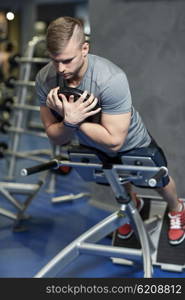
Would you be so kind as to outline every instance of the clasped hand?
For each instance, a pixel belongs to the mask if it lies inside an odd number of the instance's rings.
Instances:
[[[88,93],[85,90],[83,93],[75,102],[74,100],[74,96],[72,95],[70,96],[68,100],[67,100],[66,96],[62,94],[62,93],[58,95],[58,93],[59,87],[56,88],[52,89],[49,93],[47,97],[46,105],[50,108],[54,110],[58,113],[63,117],[65,121],[71,124],[77,125],[84,121],[85,119],[98,113],[101,109],[102,108],[98,108],[94,110],[93,109],[96,105],[98,101],[98,99],[94,97],[92,93],[86,101],[84,101]]]

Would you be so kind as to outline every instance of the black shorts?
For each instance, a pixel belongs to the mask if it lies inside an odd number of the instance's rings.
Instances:
[[[147,156],[151,157],[157,167],[159,167],[163,166],[167,167],[167,160],[163,151],[158,145],[152,137],[151,138],[152,140],[149,146],[141,148],[136,148],[132,150],[126,151],[119,154],[119,155],[124,157],[124,155],[135,156]],[[166,186],[169,182],[169,175],[165,176],[160,180],[160,185],[159,183],[158,187],[162,187]]]

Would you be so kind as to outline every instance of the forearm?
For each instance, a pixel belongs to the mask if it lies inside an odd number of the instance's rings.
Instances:
[[[99,124],[87,122],[85,122],[81,124],[79,128],[82,132],[92,140],[99,144],[104,146],[105,147],[109,150],[117,152],[121,147],[123,144],[127,134],[127,132],[123,133],[122,137],[117,137],[106,129],[106,128]]]
[[[53,143],[57,145],[61,145],[61,146],[65,144],[70,142],[73,136],[75,129],[67,127],[62,123],[64,122],[58,122],[51,124],[46,130],[46,132],[48,136],[52,141]]]

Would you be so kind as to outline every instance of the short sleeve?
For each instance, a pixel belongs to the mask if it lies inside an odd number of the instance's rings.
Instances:
[[[124,72],[122,72],[113,77],[110,78],[106,83],[102,84],[102,90],[101,88],[100,98],[102,110],[103,113],[112,114],[118,114],[130,112],[131,110],[132,103],[130,90],[127,78]]]
[[[39,103],[39,105],[46,105],[46,101],[47,95],[49,91],[49,89],[45,87],[45,85],[42,80],[41,77],[41,72],[39,72],[36,77],[35,84],[35,88],[37,99],[37,100]]]

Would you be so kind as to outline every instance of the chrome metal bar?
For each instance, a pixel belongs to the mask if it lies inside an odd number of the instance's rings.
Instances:
[[[91,228],[76,239],[61,251],[49,262],[34,276],[35,278],[48,277],[54,277],[60,272],[71,262],[77,257],[80,255],[79,248],[78,250],[79,245],[83,242],[97,242],[120,226],[125,222],[125,218],[119,216],[119,211],[118,211],[109,216]]]
[[[37,190],[38,184],[31,184],[27,183],[25,184],[21,183],[17,183],[11,182],[13,183],[7,182],[0,182],[0,189],[4,188],[5,189],[10,191],[13,192],[14,192],[24,193],[33,192],[36,188]]]
[[[127,215],[130,219],[132,221],[130,221],[133,227],[135,233],[138,237],[140,242],[143,254],[144,278],[151,278],[153,273],[152,260],[151,258],[152,254],[155,250],[153,247],[153,245],[151,241],[150,243],[150,238],[146,230],[143,222],[139,213],[137,209],[133,207],[132,203],[128,203],[130,204],[126,205],[126,209],[125,210]]]
[[[6,129],[9,133],[10,132],[20,134],[25,134],[32,135],[40,137],[45,138],[47,137],[46,133],[42,132],[37,132],[29,130],[22,128],[18,128],[10,127]]]
[[[19,109],[28,110],[39,112],[40,111],[40,107],[38,106],[36,106],[24,104],[20,105],[22,104],[15,103],[14,105],[13,103],[13,108]]]
[[[34,50],[36,45],[40,42],[46,40],[42,37],[37,37],[35,36],[28,44],[27,50],[26,52],[26,56],[28,60],[33,58]],[[28,86],[17,86],[15,92],[16,90],[16,98],[19,99],[19,103],[20,105],[24,105],[26,101],[27,96]],[[19,79],[20,80],[28,81],[30,77],[31,68],[31,64],[28,62],[22,65],[21,64]],[[14,116],[14,123],[11,125],[15,127],[15,128],[20,129],[22,128],[23,121],[24,119],[24,115],[22,110],[18,110]],[[11,133],[12,137],[11,141],[12,141],[11,147],[12,153],[14,153],[18,152],[18,150],[20,142],[20,134],[17,132],[13,133],[15,134]],[[10,160],[7,177],[8,179],[12,179],[13,178],[16,165],[16,156],[12,155]]]
[[[105,174],[108,181],[117,199],[121,199],[119,200],[124,204],[124,209],[128,217],[130,218],[134,231],[138,237],[139,241],[140,241],[143,253],[144,276],[146,278],[151,278],[153,270],[152,266],[151,255],[151,248],[152,244],[149,243],[149,237],[147,233],[140,215],[135,207],[132,202],[128,202],[129,198],[129,196],[126,191],[123,185],[121,185],[118,179],[118,175],[116,174],[115,169],[104,169]]]
[[[14,220],[16,220],[17,217],[16,214],[9,211],[5,209],[1,208],[0,209],[0,215],[2,215]]]
[[[20,210],[24,209],[23,208],[23,205],[16,200],[8,191],[1,186],[0,191],[1,194],[2,192],[3,196],[5,196],[6,199],[9,200],[10,203],[14,206]]]
[[[38,64],[36,63],[41,64],[47,64],[50,60],[47,58],[34,57],[30,58],[26,57],[18,57],[18,55],[15,59],[16,62],[19,63],[33,63]]]
[[[108,257],[124,258],[128,260],[132,260],[140,258],[142,258],[142,251],[139,249],[127,249],[129,248],[111,246],[87,243],[80,243],[79,247],[78,245],[78,249],[82,255],[83,254],[92,255],[90,254]]]

